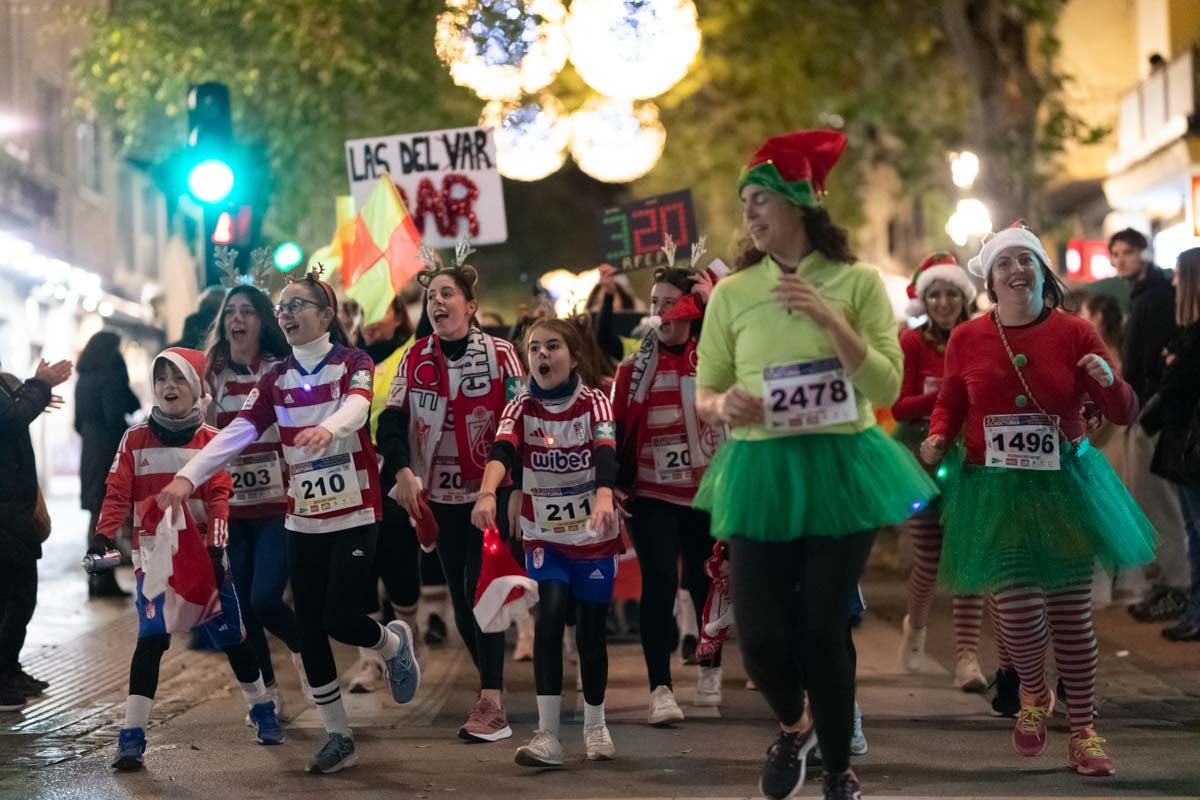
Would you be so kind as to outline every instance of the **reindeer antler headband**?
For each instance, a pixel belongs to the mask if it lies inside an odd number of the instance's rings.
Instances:
[[[476,251],[471,245],[469,237],[463,236],[457,243],[455,249],[455,267],[446,267],[437,251],[425,243],[419,247],[419,258],[426,265],[426,269],[418,273],[417,278],[418,283],[424,288],[428,288],[432,281],[440,275],[453,274],[473,286],[477,277],[467,263],[467,258]]]
[[[668,270],[675,268],[676,259],[675,255],[677,247],[670,233],[665,233],[664,242],[661,249],[667,259],[667,266],[657,268],[654,273],[655,282],[661,281],[666,275]],[[707,251],[706,244],[707,235],[701,235],[698,240],[691,245],[689,264],[685,269],[691,272],[700,271],[700,260]]]

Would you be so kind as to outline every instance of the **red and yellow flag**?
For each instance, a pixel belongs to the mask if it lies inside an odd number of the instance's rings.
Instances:
[[[341,268],[342,282],[348,296],[358,302],[363,309],[365,325],[379,321],[385,316],[388,307],[402,286],[424,266],[419,257],[420,235],[389,175],[384,174],[377,181],[363,207],[355,219],[352,237],[342,239]]]

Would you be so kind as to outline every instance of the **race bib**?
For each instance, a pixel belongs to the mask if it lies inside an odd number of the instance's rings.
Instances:
[[[460,462],[455,458],[436,457],[433,462],[431,474],[432,480],[429,492],[430,499],[440,503],[451,504],[459,504],[470,502],[474,496],[474,487],[466,486],[461,469]]]
[[[942,384],[942,378],[938,377],[927,376],[924,380],[923,389],[923,394],[935,393],[939,391]]]
[[[586,529],[595,504],[594,484],[589,483],[578,486],[568,487],[531,487],[527,490],[531,500],[536,524],[542,533],[559,535],[578,532]]]
[[[991,467],[1048,471],[1060,470],[1060,439],[1058,429],[1058,417],[1033,412],[1032,414],[1018,414],[990,415],[983,418],[986,443],[985,465]]]
[[[362,504],[362,497],[356,470],[350,452],[293,465],[291,469],[291,488],[295,506],[294,513],[298,515],[317,515],[348,508],[354,508]]]
[[[687,435],[679,434],[671,436],[660,436],[653,438],[651,442],[657,483],[664,485],[679,484],[687,484],[693,482],[692,458]]]
[[[231,461],[227,468],[233,483],[233,494],[228,502],[233,506],[245,506],[268,502],[276,502],[284,500],[286,496],[279,456],[276,451],[241,456]]]
[[[816,361],[768,367],[763,371],[763,392],[764,424],[770,431],[790,431],[819,429],[834,425],[858,420],[858,411],[853,384],[847,379],[839,359],[834,358]]]

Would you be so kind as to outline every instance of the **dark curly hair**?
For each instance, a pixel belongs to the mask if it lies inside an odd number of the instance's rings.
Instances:
[[[814,250],[819,252],[832,261],[840,263],[853,263],[857,261],[857,257],[850,248],[847,231],[834,224],[826,208],[802,206],[801,210],[805,231],[810,244]],[[735,271],[739,271],[759,263],[767,254],[754,248],[751,238],[747,236],[739,244],[742,250],[735,262]]]

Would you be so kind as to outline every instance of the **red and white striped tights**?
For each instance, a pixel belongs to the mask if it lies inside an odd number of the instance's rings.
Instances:
[[[927,627],[942,549],[943,529],[935,513],[920,513],[908,518],[906,528],[911,537],[913,552],[913,564],[908,585],[908,616],[913,630]],[[953,599],[953,614],[957,656],[977,652],[983,615],[984,599],[982,595],[956,595]]]
[[[1030,586],[1016,587],[996,592],[993,598],[1000,631],[1020,677],[1022,694],[1037,698],[1045,697],[1047,690],[1044,665],[1048,647],[1052,642],[1057,666],[1064,685],[1070,725],[1073,731],[1091,727],[1093,721],[1095,688],[1098,662],[1098,645],[1093,626],[1090,584],[1049,592]]]

